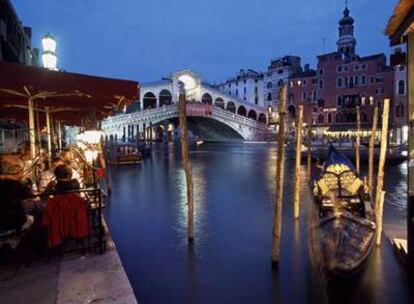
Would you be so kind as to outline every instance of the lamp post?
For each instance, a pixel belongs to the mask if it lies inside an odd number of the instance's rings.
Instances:
[[[42,46],[42,57],[43,67],[47,69],[57,71],[57,61],[56,48],[57,44],[55,38],[49,33],[48,33],[41,38]]]

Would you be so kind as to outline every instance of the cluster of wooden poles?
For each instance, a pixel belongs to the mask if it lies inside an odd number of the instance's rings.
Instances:
[[[287,90],[286,86],[282,86],[279,91],[279,106],[278,104],[279,122],[276,175],[276,195],[273,225],[273,238],[271,258],[272,266],[277,267],[280,259],[280,245],[282,234],[282,212],[284,181],[284,162],[286,135],[286,113]],[[181,87],[179,98],[179,124],[181,132],[181,143],[183,164],[186,178],[188,211],[188,240],[190,244],[194,242],[194,206],[192,174],[188,146],[188,129],[186,115],[186,97],[184,87]],[[375,202],[375,206],[377,226],[377,232],[376,245],[381,246],[383,208],[385,193],[383,189],[384,171],[387,147],[388,124],[390,100],[385,98],[383,107],[382,118],[381,143],[377,180]],[[296,147],[294,205],[294,219],[299,221],[300,213],[300,200],[301,166],[302,136],[303,128],[303,105],[300,105],[296,125]],[[374,187],[374,149],[378,118],[378,109],[376,106],[374,110],[371,135],[369,145],[368,187],[372,198],[373,197]],[[357,106],[356,143],[356,170],[359,175],[360,172],[360,133],[361,128],[360,115],[360,110]],[[309,184],[311,180],[311,163],[312,159],[311,150],[311,139],[312,129],[309,125],[307,137],[307,177]]]

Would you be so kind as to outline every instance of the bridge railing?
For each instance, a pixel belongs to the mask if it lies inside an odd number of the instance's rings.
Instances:
[[[237,114],[209,104],[193,103],[188,103],[186,108],[187,112],[187,116],[203,116],[201,117],[215,116],[235,122],[236,123],[246,125],[253,128],[266,129],[267,125],[256,120],[243,116]],[[113,125],[122,125],[126,121],[130,121],[149,120],[154,117],[169,115],[176,115],[178,108],[177,104],[170,105],[152,109],[148,109],[126,114],[118,114],[108,118],[101,123],[104,128]]]

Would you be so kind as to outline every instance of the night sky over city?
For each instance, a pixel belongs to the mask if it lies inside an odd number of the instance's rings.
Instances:
[[[40,37],[48,31],[58,39],[59,67],[68,71],[137,80],[143,82],[159,79],[174,71],[184,68],[195,70],[210,82],[218,82],[233,75],[241,68],[265,70],[271,59],[288,54],[302,56],[302,64],[309,63],[314,67],[317,55],[336,50],[337,31],[338,23],[345,5],[345,0],[292,0],[288,1],[276,0],[212,0],[204,1],[182,0],[75,0],[67,1],[45,0],[14,0],[13,3],[23,23],[33,29],[32,44],[40,47]],[[386,0],[376,1],[374,10],[372,0],[349,0],[351,15],[355,20],[355,36],[357,40],[357,54],[368,55],[382,52],[389,53],[389,43],[383,31],[397,0]]]

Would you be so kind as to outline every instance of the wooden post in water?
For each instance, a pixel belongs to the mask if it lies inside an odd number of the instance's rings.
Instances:
[[[377,226],[382,226],[382,217],[383,216],[379,217],[379,213],[381,194],[383,189],[384,171],[386,155],[387,147],[388,124],[390,99],[385,99],[384,104],[382,116],[381,144],[380,151],[380,155],[378,169],[377,188],[375,201],[375,205],[377,221]]]
[[[310,123],[308,129],[307,149],[307,178],[309,183],[311,179],[311,165],[312,157],[311,153],[312,141],[312,127]]]
[[[357,123],[356,132],[356,170],[359,175],[360,172],[360,133],[361,129],[360,112],[360,108],[358,105],[356,108]]]
[[[191,167],[189,156],[188,139],[188,131],[186,111],[186,95],[184,85],[180,82],[179,95],[178,111],[179,117],[179,123],[181,134],[181,143],[182,159],[185,173],[186,181],[187,192],[188,214],[188,240],[190,244],[194,242],[194,225],[193,221],[194,211],[193,188],[192,172]]]
[[[377,227],[376,244],[378,247],[381,246],[381,239],[383,227],[383,208],[385,195],[385,191],[381,191],[381,192],[379,195],[379,199],[378,203],[379,203],[377,210]]]
[[[370,139],[369,146],[369,161],[368,182],[368,186],[371,196],[371,198],[373,193],[374,165],[374,155],[375,141],[377,129],[378,113],[378,107],[375,107],[374,109],[372,126]]]
[[[303,105],[299,105],[299,112],[297,121],[297,125],[296,129],[297,133],[296,154],[295,171],[295,182],[294,205],[294,219],[299,219],[300,209],[300,184],[301,180],[300,179],[301,161],[302,139],[302,135],[303,113]]]
[[[279,113],[279,126],[278,143],[277,156],[276,179],[276,197],[274,217],[273,230],[272,261],[272,266],[277,268],[279,264],[280,254],[280,246],[282,227],[282,204],[283,196],[284,174],[284,164],[285,142],[286,137],[285,134],[286,104],[286,87],[284,84],[279,91],[279,105],[278,109]]]

